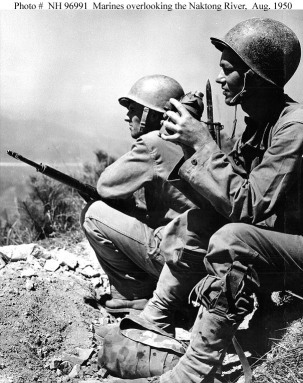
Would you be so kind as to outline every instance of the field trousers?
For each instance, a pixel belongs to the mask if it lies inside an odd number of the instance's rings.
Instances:
[[[204,262],[208,275],[196,285],[195,292],[198,300],[202,305],[195,322],[189,347],[184,355],[173,369],[161,376],[160,383],[186,383],[214,382],[216,371],[221,365],[226,350],[238,326],[247,314],[253,310],[253,294],[257,294],[261,290],[270,292],[274,291],[289,290],[302,295],[303,257],[303,236],[286,234],[242,223],[230,223],[219,229],[210,239]]]
[[[82,226],[88,240],[95,252],[100,264],[108,276],[110,283],[121,296],[130,299],[151,298],[159,280],[158,287],[163,304],[161,302],[161,310],[168,308],[167,318],[171,321],[176,309],[180,309],[183,303],[187,303],[187,298],[190,291],[194,286],[205,274],[205,269],[203,261],[211,234],[215,231],[207,219],[204,224],[200,224],[201,211],[197,209],[191,209],[177,217],[172,227],[168,224],[167,226],[153,229],[137,219],[120,212],[101,201],[96,201],[86,206],[82,213],[81,220]],[[193,228],[186,226],[188,222],[198,222],[200,226],[196,228],[200,235],[199,248],[194,238],[193,244],[189,239]],[[174,262],[177,266],[172,269],[166,265],[163,269],[168,254],[174,258]],[[149,319],[154,322],[159,322],[149,310]],[[178,242],[179,248],[171,254],[172,247],[175,247]],[[176,241],[176,237],[182,230],[182,236]],[[187,240],[186,249],[183,245],[183,240]],[[163,235],[168,234],[162,245]],[[201,249],[201,240],[204,244]],[[156,310],[156,318],[158,315],[158,310]],[[166,261],[171,261],[169,256]],[[179,224],[182,228],[180,231]]]
[[[163,266],[164,262],[159,250],[159,246],[161,238],[161,227],[155,230],[135,218],[121,212],[111,207],[102,201],[96,201],[87,205],[82,212],[81,219],[82,227],[89,242],[96,254],[98,260],[101,266],[109,278],[110,285],[114,287],[120,298],[132,299],[150,298],[156,286],[157,281]]]

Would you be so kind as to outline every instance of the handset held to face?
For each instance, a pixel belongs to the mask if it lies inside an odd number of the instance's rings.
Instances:
[[[202,92],[196,91],[194,92],[190,92],[184,95],[179,101],[188,111],[194,118],[200,121],[201,118],[203,113],[204,109],[203,99],[204,95]],[[165,111],[173,111],[178,113],[178,112],[174,105],[168,101],[164,107]],[[165,121],[169,118],[166,113],[164,113],[163,118]],[[173,134],[173,132],[167,129],[165,130],[166,134]]]

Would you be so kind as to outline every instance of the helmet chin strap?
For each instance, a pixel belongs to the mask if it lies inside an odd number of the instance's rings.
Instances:
[[[241,103],[243,96],[247,91],[246,89],[247,77],[255,74],[254,73],[251,69],[249,69],[244,73],[244,77],[243,86],[240,92],[234,96],[230,103],[236,105],[239,98],[239,103]]]
[[[232,100],[231,99],[230,104],[235,106],[235,115],[233,125],[232,135],[231,135],[230,139],[233,139],[235,136],[237,121],[237,104],[238,99],[240,104],[241,103],[243,99],[243,95],[247,92],[246,88],[247,78],[249,76],[254,75],[254,72],[250,69],[244,73],[244,77],[243,86],[240,92],[234,96]]]
[[[146,126],[146,122],[149,111],[149,108],[145,106],[144,107],[140,123],[140,132],[144,132]]]

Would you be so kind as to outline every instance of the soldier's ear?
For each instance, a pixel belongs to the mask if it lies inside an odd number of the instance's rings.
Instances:
[[[158,124],[163,118],[163,114],[157,111],[150,109],[149,114],[150,122],[154,124],[154,123]]]
[[[249,69],[246,73],[246,81],[250,83],[248,84],[252,84],[256,87],[260,87],[265,85],[269,83],[261,77],[256,73],[253,70]]]

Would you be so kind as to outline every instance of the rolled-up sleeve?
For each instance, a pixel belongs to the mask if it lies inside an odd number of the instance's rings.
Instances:
[[[209,142],[182,165],[179,171],[179,176],[191,185],[197,192],[205,197],[214,207],[220,213],[233,222],[243,222],[255,224],[264,220],[274,213],[287,191],[297,180],[299,166],[303,152],[303,123],[287,123],[274,132],[270,145],[265,152],[261,163],[245,176],[236,170],[228,156],[221,151],[215,142]]]

